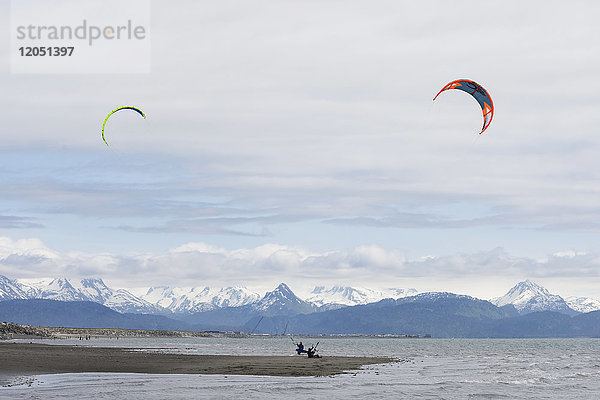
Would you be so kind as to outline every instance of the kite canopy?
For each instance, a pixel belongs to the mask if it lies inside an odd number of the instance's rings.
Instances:
[[[492,100],[487,91],[479,84],[473,81],[464,79],[456,80],[449,83],[440,90],[433,100],[434,100],[443,92],[452,89],[456,89],[464,91],[472,95],[482,108],[484,121],[482,130],[480,134],[484,132],[489,126],[492,120],[494,112],[494,108]]]
[[[102,128],[102,138],[106,145],[108,146],[108,144],[105,138],[104,131],[105,126],[108,120],[111,116],[112,115],[118,111],[127,109],[132,110],[136,112],[141,115],[144,119],[146,118],[144,112],[139,109],[135,107],[129,106],[122,106],[124,107],[119,107],[111,111],[106,117],[103,123]]]

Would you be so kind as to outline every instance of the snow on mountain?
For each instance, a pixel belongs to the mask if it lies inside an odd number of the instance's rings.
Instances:
[[[153,313],[161,311],[161,309],[144,300],[137,297],[124,289],[112,289],[106,286],[102,279],[94,279],[88,278],[80,281],[74,286],[90,301],[99,303],[116,311],[124,313]]]
[[[600,310],[600,301],[598,300],[586,297],[581,297],[572,296],[565,298],[565,300],[569,307],[574,310],[579,312],[584,313]]]
[[[150,288],[142,298],[150,302],[161,306],[175,313],[192,313],[206,311],[217,308],[230,307],[237,307],[253,303],[260,299],[260,295],[251,291],[244,287],[238,287],[214,288],[207,287],[175,288],[164,286]]]
[[[102,303],[111,296],[114,291],[107,287],[101,279],[87,278],[89,279],[83,279],[79,282],[79,286],[76,282],[72,286],[76,287],[88,300],[103,304]]]
[[[38,298],[38,294],[42,287],[48,286],[54,279],[50,278],[41,278],[37,279],[24,279],[14,280],[19,287],[25,292],[28,299]]]
[[[457,299],[476,300],[474,301],[480,300],[468,295],[464,295],[456,294],[448,292],[426,292],[413,295],[407,296],[397,299],[396,304],[413,303],[426,303],[433,302],[446,299]]]
[[[173,288],[166,286],[156,286],[148,289],[148,291],[144,294],[139,297],[151,303],[169,310],[176,299],[184,293],[181,288]]]
[[[163,286],[151,287],[146,293],[140,297],[149,302],[163,307],[175,313],[196,313],[224,307],[238,307],[249,305],[257,312],[277,313],[291,310],[301,313],[314,312],[318,307],[319,311],[361,304],[376,302],[384,298],[399,298],[416,294],[416,289],[390,289],[386,291],[376,291],[371,289],[336,286],[328,289],[324,287],[315,287],[306,301],[297,297],[288,286],[282,283],[275,290],[268,292],[262,297],[244,287],[236,287],[216,288],[204,287],[182,288]]]
[[[319,307],[335,308],[334,305],[343,306],[350,306],[373,303],[386,298],[398,299],[404,297],[416,295],[418,292],[414,289],[400,289],[394,288],[383,291],[379,291],[366,288],[343,286],[334,286],[328,289],[323,286],[317,286],[312,290],[311,295],[307,300]]]
[[[160,309],[150,303],[135,296],[123,289],[116,290],[107,287],[101,279],[83,279],[79,281],[71,281],[65,278],[52,279],[50,278],[42,279],[22,279],[16,281],[25,293],[27,299],[45,299],[63,301],[89,301],[98,303],[119,312],[136,313],[153,313],[161,311]]]
[[[576,314],[568,305],[563,298],[557,295],[550,294],[547,289],[529,280],[527,280],[519,283],[509,290],[507,294],[501,297],[492,299],[489,301],[499,307],[506,305],[511,304],[518,310],[520,314],[526,314],[531,312],[544,311],[554,311],[569,314]]]
[[[0,275],[0,301],[4,300],[19,299],[26,299],[27,295],[19,283],[11,280],[4,276]]]
[[[382,292],[364,288],[358,288],[346,286],[334,286],[328,289],[323,286],[316,286],[311,292],[311,296],[306,300],[320,307],[333,304],[346,306],[350,306],[362,304],[366,304],[376,302],[386,297]]]
[[[150,288],[142,298],[154,304],[160,305],[172,312],[189,314],[222,308],[247,306],[250,311],[262,313],[266,315],[272,315],[292,313],[306,313],[315,311],[315,306],[300,299],[290,290],[288,286],[282,283],[274,290],[262,296],[241,286],[220,288],[203,287],[183,288],[160,286]]]
[[[260,295],[251,291],[244,287],[227,287],[218,290],[216,294],[212,298],[211,304],[220,307],[237,307],[256,302],[260,299]]]
[[[65,278],[61,278],[51,279],[47,278],[45,279],[35,280],[27,279],[17,280],[25,289],[29,298],[38,299],[45,299],[61,301],[86,301],[87,299],[85,295],[72,286],[69,280]]]
[[[159,313],[167,310],[176,313],[196,313],[220,308],[248,306],[254,311],[269,315],[293,313],[305,313],[378,302],[383,299],[398,299],[411,297],[419,293],[414,289],[400,289],[374,290],[366,288],[345,286],[335,286],[328,288],[321,286],[315,287],[306,301],[298,298],[284,282],[274,290],[262,296],[241,286],[220,288],[202,287],[191,287],[183,288],[163,286],[152,287],[143,295],[138,297],[126,290],[109,288],[101,279],[83,279],[79,281],[71,281],[65,278],[54,278],[12,280],[0,275],[0,300],[19,299],[48,299],[66,301],[90,301],[99,303],[119,312],[144,313]],[[579,297],[569,297],[566,301],[558,295],[551,294],[543,287],[527,280],[517,284],[504,296],[490,300],[494,304],[500,307],[511,303],[522,314],[538,311],[556,311],[568,314],[600,310],[600,301],[594,299]]]
[[[404,289],[406,288],[392,288],[387,291],[390,295],[391,298],[396,299],[418,295],[419,293],[416,289],[412,288]]]
[[[270,292],[267,292],[263,298],[257,302],[251,305],[253,310],[267,315],[290,314],[297,314],[310,313],[316,311],[315,305],[302,300],[296,296],[286,284],[281,283],[277,288]]]

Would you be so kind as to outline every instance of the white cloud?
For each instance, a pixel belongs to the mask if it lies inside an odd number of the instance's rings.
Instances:
[[[119,287],[136,287],[160,285],[185,286],[221,286],[241,284],[266,290],[281,282],[286,282],[302,290],[316,285],[331,284],[345,284],[355,286],[370,286],[377,289],[393,287],[416,287],[421,290],[451,290],[484,298],[494,297],[509,288],[497,285],[498,279],[507,285],[526,278],[547,280],[560,289],[560,280],[567,278],[572,291],[575,276],[587,288],[590,282],[600,280],[600,255],[581,252],[568,252],[561,256],[552,255],[545,261],[513,256],[500,248],[484,252],[423,257],[412,260],[396,249],[386,249],[376,245],[363,245],[348,249],[322,252],[310,252],[302,248],[273,244],[229,250],[198,242],[184,244],[164,253],[152,254],[92,254],[77,252],[64,253],[50,249],[38,239],[13,240],[9,238],[0,238],[1,261],[0,273],[11,278],[38,278],[42,276],[64,276],[74,278],[99,276]]]
[[[6,259],[9,257],[14,256],[31,257],[32,259],[49,260],[55,260],[59,258],[59,253],[48,248],[40,239],[34,238],[27,238],[14,240],[14,239],[7,237],[0,237],[0,259]]]
[[[584,256],[588,254],[588,253],[584,251],[567,250],[565,251],[559,251],[552,254],[552,256],[559,258],[574,258],[578,256]]]
[[[225,254],[226,250],[204,243],[200,242],[190,242],[177,247],[171,250],[171,252],[176,253],[190,252],[209,253],[216,253]]]

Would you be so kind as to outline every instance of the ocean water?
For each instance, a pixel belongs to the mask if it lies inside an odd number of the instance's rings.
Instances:
[[[381,338],[316,338],[294,337],[308,344],[319,342],[320,355],[385,356],[395,357],[398,361],[388,364],[366,366],[361,370],[329,377],[275,377],[220,375],[167,375],[94,373],[27,376],[10,378],[10,386],[0,387],[0,399],[180,399],[385,399],[396,398],[419,399],[600,399],[600,339],[415,339]],[[274,355],[288,354],[294,358],[294,347],[289,337],[252,337],[248,338],[182,338],[168,339],[158,338],[111,339],[36,341],[46,343],[128,347],[149,351],[195,354]]]

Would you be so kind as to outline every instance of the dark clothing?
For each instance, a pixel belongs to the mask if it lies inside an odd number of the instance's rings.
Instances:
[[[297,344],[297,350],[296,350],[298,354],[299,354],[308,353],[306,352],[308,351],[304,350],[304,345],[302,343],[298,343],[300,344]]]

